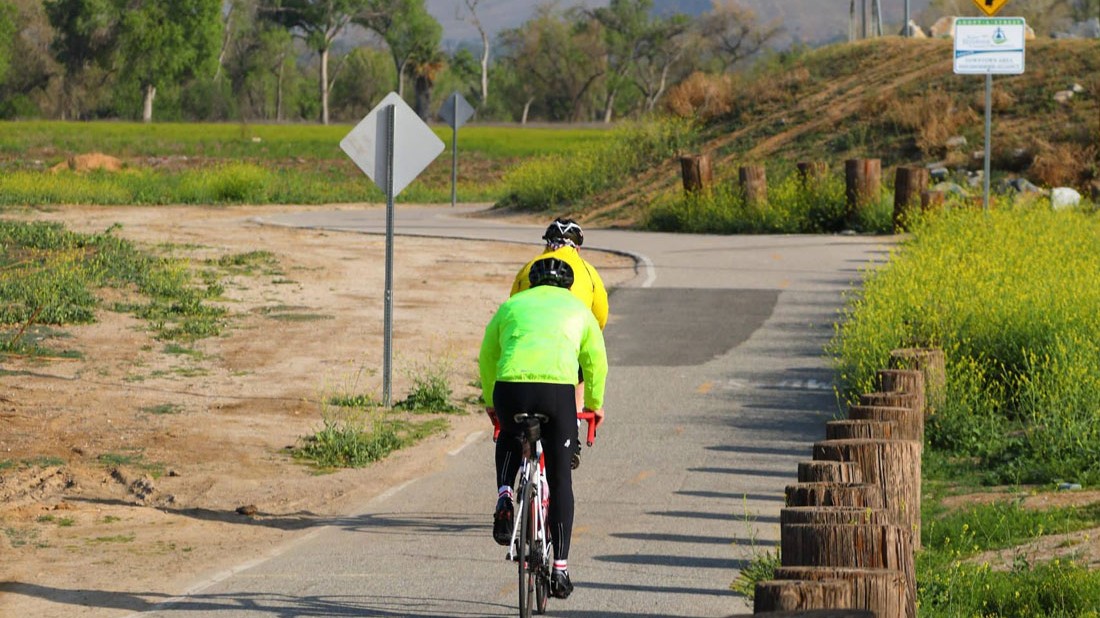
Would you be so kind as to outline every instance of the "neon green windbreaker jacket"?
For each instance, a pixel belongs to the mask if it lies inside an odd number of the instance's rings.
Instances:
[[[515,294],[502,304],[487,325],[479,354],[479,365],[484,401],[490,406],[496,381],[519,382],[539,382],[577,385],[578,366],[583,368],[585,379],[584,406],[593,410],[602,408],[607,368],[606,349],[601,329],[591,311],[567,289],[544,285]]]

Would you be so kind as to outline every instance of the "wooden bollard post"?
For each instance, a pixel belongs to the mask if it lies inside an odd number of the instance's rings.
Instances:
[[[848,416],[850,420],[891,421],[896,423],[892,437],[895,439],[916,441],[923,445],[923,432],[924,422],[923,415],[915,405],[902,407],[853,405],[849,407]]]
[[[783,567],[794,567],[799,566],[886,569],[900,571],[905,577],[905,605],[915,604],[916,592],[914,553],[911,543],[911,534],[901,526],[889,524],[794,524],[781,527],[781,562]]]
[[[780,525],[813,524],[889,524],[893,523],[891,514],[884,509],[878,508],[856,507],[786,507],[780,510]]]
[[[866,406],[893,407],[899,407],[911,409],[922,414],[923,399],[918,399],[917,395],[898,391],[893,392],[881,392],[863,393],[859,395],[859,405]]]
[[[912,216],[913,211],[921,206],[921,192],[927,188],[930,174],[928,168],[913,166],[900,166],[896,169],[893,218],[893,226],[895,233],[904,231],[907,227],[909,220]]]
[[[909,599],[908,580],[901,570],[890,569],[811,566],[798,566],[796,567],[779,567],[775,573],[775,579],[814,580],[844,579],[852,583],[852,599],[854,607],[872,612],[876,618],[916,618],[915,599]]]
[[[877,484],[869,483],[799,483],[785,486],[786,506],[885,508],[885,500],[882,489]]]
[[[850,608],[852,603],[852,587],[851,582],[841,579],[831,580],[776,580],[760,581],[756,583],[754,598],[754,614],[776,611],[798,611],[822,609]]]
[[[826,423],[826,440],[849,439],[892,439],[897,430],[897,423],[893,421],[862,419],[850,419],[846,420],[833,420]]]
[[[680,159],[681,165],[683,186],[686,193],[696,193],[709,190],[713,183],[713,173],[709,154],[682,155]]]
[[[805,161],[797,163],[797,169],[801,183],[804,188],[808,188],[817,184],[827,176],[828,172],[828,164],[822,161]]]
[[[946,400],[946,369],[944,351],[934,348],[904,348],[892,350],[890,354],[890,364],[892,368],[919,370],[923,375],[923,379],[925,395],[925,415],[927,416],[942,408]]]
[[[860,440],[829,440],[815,443],[813,447],[813,459],[850,461],[858,463],[866,483],[875,485],[881,490],[885,506],[895,517],[898,524],[914,537],[911,544],[914,549],[920,549],[921,443],[914,440],[882,440],[864,439]]]
[[[850,159],[845,161],[847,218],[849,225],[854,224],[858,218],[858,214],[871,206],[878,200],[881,183],[881,159]]]
[[[917,369],[881,369],[876,372],[876,377],[879,392],[900,392],[914,395],[915,399],[914,406],[923,416],[926,405],[924,382],[924,375]]]
[[[926,190],[921,192],[921,208],[922,212],[926,212],[943,209],[946,200],[946,192],[938,190]]]
[[[799,462],[797,469],[797,479],[799,483],[862,483],[863,479],[858,465],[853,462],[824,461]]]
[[[763,165],[747,165],[739,168],[739,183],[740,189],[745,200],[746,205],[756,208],[762,207],[767,201],[767,191],[766,170]]]

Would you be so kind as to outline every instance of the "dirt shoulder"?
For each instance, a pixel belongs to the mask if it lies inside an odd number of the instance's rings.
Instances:
[[[260,226],[252,218],[292,209],[288,207],[60,207],[52,211],[7,214],[15,219],[60,221],[76,231],[100,231],[120,223],[119,235],[160,252],[197,261],[258,251],[270,252],[275,260],[267,267],[226,274],[223,305],[231,311],[231,325],[222,336],[201,340],[180,350],[154,339],[142,321],[103,309],[95,324],[61,329],[51,346],[80,351],[79,360],[0,357],[0,616],[117,616],[151,607],[244,563],[259,559],[326,520],[349,512],[390,487],[444,465],[445,453],[486,425],[475,405],[476,353],[484,325],[507,293],[513,273],[539,249],[514,245],[397,237],[394,248],[393,399],[401,399],[424,368],[443,369],[468,413],[448,416],[449,430],[365,468],[320,475],[289,457],[286,448],[321,426],[321,400],[334,395],[381,394],[384,237]],[[610,288],[635,276],[632,261],[621,256],[586,251]]]

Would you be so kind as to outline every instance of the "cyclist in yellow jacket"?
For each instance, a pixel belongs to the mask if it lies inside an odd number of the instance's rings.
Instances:
[[[500,545],[509,545],[514,518],[513,485],[521,463],[520,427],[513,416],[521,412],[547,415],[542,431],[546,471],[551,498],[548,515],[555,558],[551,581],[551,595],[560,598],[568,597],[573,587],[566,568],[574,516],[571,456],[578,439],[577,410],[574,395],[578,367],[585,372],[584,409],[595,412],[597,427],[603,418],[603,400],[608,361],[601,329],[588,307],[567,291],[575,277],[570,266],[558,258],[542,258],[528,268],[530,288],[513,296],[501,305],[486,328],[479,355],[479,368],[486,413],[501,427],[495,454],[498,500],[494,515],[493,537]]]
[[[547,228],[542,238],[546,244],[544,251],[525,265],[516,275],[511,290],[511,296],[530,287],[529,272],[532,264],[541,259],[552,257],[563,261],[571,267],[575,278],[569,290],[590,309],[596,319],[601,330],[605,328],[609,312],[608,294],[601,278],[596,269],[580,256],[579,250],[584,240],[582,227],[571,218],[557,218]],[[584,377],[583,368],[578,380],[575,395],[578,410],[583,409]]]

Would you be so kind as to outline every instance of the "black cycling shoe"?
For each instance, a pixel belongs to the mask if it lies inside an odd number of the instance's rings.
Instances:
[[[511,497],[507,496],[501,496],[498,501],[494,514],[493,535],[494,540],[500,545],[507,546],[511,542],[513,527],[514,509]]]
[[[569,597],[574,588],[567,571],[554,569],[551,576],[550,589],[551,596],[561,599],[565,599]]]

